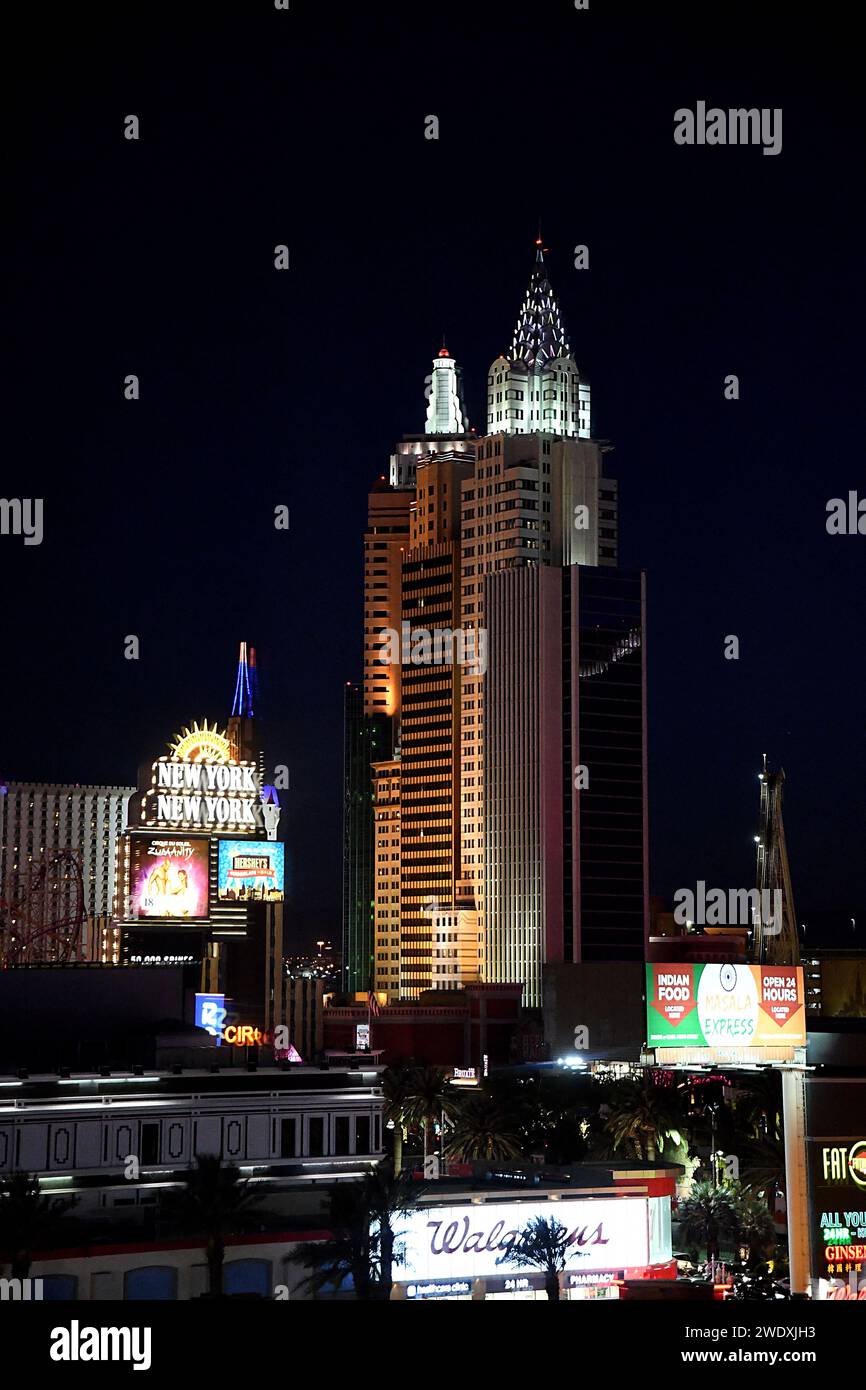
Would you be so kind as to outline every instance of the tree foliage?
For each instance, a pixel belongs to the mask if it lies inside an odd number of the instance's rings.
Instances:
[[[564,1270],[568,1253],[569,1235],[567,1228],[554,1218],[546,1218],[539,1215],[528,1222],[520,1231],[517,1239],[508,1251],[497,1259],[497,1264],[504,1264],[541,1271],[545,1278],[545,1287],[549,1301],[558,1301],[560,1297],[559,1274]]]
[[[303,1243],[294,1250],[291,1259],[311,1270],[301,1284],[316,1293],[328,1289],[338,1290],[350,1276],[358,1299],[390,1299],[393,1282],[393,1262],[405,1257],[398,1226],[399,1216],[417,1208],[426,1189],[405,1173],[395,1173],[391,1163],[385,1160],[359,1181],[339,1183],[331,1191],[329,1198],[330,1237],[324,1241]]]
[[[171,1194],[166,1204],[167,1213],[181,1227],[205,1239],[209,1279],[209,1296],[218,1297],[223,1295],[223,1273],[226,1237],[243,1232],[248,1227],[250,1209],[262,1200],[263,1194],[251,1187],[248,1179],[242,1179],[236,1165],[226,1164],[219,1155],[196,1155],[196,1167],[187,1173],[181,1191]]]
[[[15,1172],[0,1182],[0,1258],[11,1265],[11,1278],[28,1278],[34,1250],[45,1248],[55,1241],[63,1218],[76,1204],[77,1199],[46,1195],[41,1192],[38,1179],[25,1172]]]

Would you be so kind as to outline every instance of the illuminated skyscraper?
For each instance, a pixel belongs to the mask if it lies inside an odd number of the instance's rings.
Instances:
[[[572,354],[538,241],[534,265],[507,356],[496,357],[488,376],[488,435],[478,440],[467,431],[459,369],[443,348],[428,379],[427,434],[404,437],[370,500],[365,603],[365,709],[391,717],[393,738],[376,767],[376,984],[393,998],[483,980],[524,983],[526,1003],[539,1004],[544,962],[642,958],[647,922],[644,576],[617,571],[617,484],[605,475],[605,446],[591,436],[590,391]],[[415,637],[451,632],[482,661],[417,655]],[[406,641],[399,661],[382,662],[383,627]]]
[[[391,458],[389,475],[380,477],[369,494],[364,567],[364,674],[362,702],[347,696],[344,819],[344,984],[352,993],[367,989],[371,981],[394,998],[430,985],[432,915],[453,900],[459,777],[453,762],[458,741],[453,668],[404,666],[401,653],[383,662],[383,631],[402,636],[404,622],[433,629],[455,626],[459,604],[459,488],[473,458],[459,367],[443,346],[427,379],[425,434],[403,436]],[[412,848],[400,851],[401,806],[408,817],[404,831]],[[363,884],[371,887],[369,914],[363,907]],[[442,721],[447,709],[448,749]]]

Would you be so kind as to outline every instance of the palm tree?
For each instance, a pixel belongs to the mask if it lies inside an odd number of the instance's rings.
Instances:
[[[497,1259],[497,1263],[543,1271],[548,1301],[560,1301],[559,1274],[564,1270],[568,1252],[569,1236],[567,1228],[555,1219],[538,1216],[531,1220],[520,1230],[518,1238],[508,1251]]]
[[[721,1236],[731,1234],[735,1228],[734,1203],[729,1186],[717,1186],[707,1180],[693,1183],[690,1195],[682,1202],[678,1213],[686,1243],[689,1247],[704,1246],[708,1258],[719,1258]]]
[[[667,1141],[671,1141],[669,1148],[679,1147],[682,1142],[682,1119],[678,1093],[673,1088],[645,1085],[635,1081],[628,1080],[617,1084],[611,1092],[605,1128],[612,1139],[614,1151],[625,1145],[630,1146],[635,1157],[651,1161],[663,1153]]]
[[[405,1248],[397,1242],[401,1233],[395,1229],[394,1219],[418,1208],[420,1197],[427,1188],[413,1181],[410,1174],[395,1172],[393,1165],[386,1160],[378,1165],[365,1181],[367,1203],[378,1259],[378,1273],[374,1296],[385,1300],[390,1299],[393,1285],[393,1263],[395,1258],[403,1259]]]
[[[24,1172],[15,1172],[0,1182],[0,1254],[11,1264],[11,1278],[24,1279],[29,1277],[33,1250],[46,1247],[56,1238],[58,1227],[64,1215],[76,1205],[77,1199],[43,1195],[40,1191],[39,1180]]]
[[[766,1138],[747,1140],[742,1145],[740,1164],[740,1177],[753,1189],[764,1193],[768,1209],[773,1210],[776,1191],[786,1191],[786,1171],[784,1145],[781,1138]]]
[[[786,1190],[786,1168],[784,1150],[780,1087],[778,1076],[772,1069],[751,1075],[744,1083],[744,1093],[735,1103],[733,1113],[739,1140],[740,1176],[753,1189],[764,1192],[769,1211],[773,1211],[776,1192]]]
[[[476,1092],[465,1097],[454,1115],[452,1135],[445,1151],[446,1157],[464,1161],[475,1159],[500,1160],[515,1159],[521,1157],[521,1146],[513,1120],[501,1110],[497,1101],[484,1092]]]
[[[209,1275],[209,1297],[223,1296],[223,1271],[226,1235],[238,1233],[248,1224],[246,1218],[249,1208],[262,1200],[263,1194],[254,1192],[249,1185],[249,1180],[242,1180],[238,1167],[224,1163],[219,1155],[196,1155],[196,1168],[189,1171],[184,1180],[184,1186],[180,1193],[171,1196],[169,1203],[179,1221],[206,1239],[206,1253]]]
[[[524,1153],[543,1152],[552,1162],[567,1163],[580,1160],[587,1151],[588,1118],[591,1108],[591,1087],[586,1078],[555,1074],[524,1077],[498,1076],[485,1084],[485,1091],[497,1100],[501,1109],[510,1117]]]
[[[297,1247],[290,1258],[312,1270],[303,1284],[317,1293],[329,1285],[339,1288],[348,1275],[352,1277],[357,1299],[390,1299],[393,1283],[393,1262],[405,1253],[399,1242],[400,1232],[395,1226],[395,1218],[418,1207],[418,1200],[426,1189],[405,1173],[396,1173],[389,1161],[384,1161],[358,1182],[339,1184],[333,1189],[329,1201],[329,1215],[332,1234],[327,1241],[306,1243]]]
[[[782,1132],[781,1123],[782,1103],[779,1073],[769,1067],[764,1071],[749,1074],[737,1080],[738,1097],[732,1105],[736,1130],[750,1139],[779,1138]]]
[[[422,1130],[425,1159],[431,1147],[429,1141],[432,1128],[437,1121],[450,1118],[455,1108],[454,1092],[448,1085],[448,1069],[437,1066],[413,1067],[406,1079],[406,1091],[403,1104],[403,1112],[406,1123]]]
[[[763,1195],[742,1182],[730,1182],[726,1188],[732,1207],[731,1230],[738,1243],[748,1247],[747,1262],[753,1267],[769,1256],[775,1244],[775,1232],[772,1218]]]
[[[395,1173],[400,1173],[403,1166],[403,1144],[407,1119],[407,1103],[412,1090],[410,1079],[411,1073],[408,1067],[387,1067],[382,1076],[384,1103],[384,1116],[387,1124],[393,1127],[393,1164]]]
[[[329,1224],[331,1233],[327,1241],[307,1242],[296,1246],[289,1259],[311,1270],[301,1285],[316,1293],[329,1286],[339,1289],[348,1276],[352,1276],[356,1297],[363,1300],[370,1299],[376,1264],[376,1248],[371,1229],[370,1213],[362,1183],[340,1183],[332,1189],[329,1196]]]

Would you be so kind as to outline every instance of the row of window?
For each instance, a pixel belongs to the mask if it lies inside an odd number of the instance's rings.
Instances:
[[[178,1295],[178,1269],[172,1266],[150,1265],[127,1271],[122,1275],[123,1301],[175,1301]],[[223,1287],[226,1295],[258,1295],[264,1298],[273,1298],[274,1282],[271,1261],[256,1259],[229,1260],[223,1265]],[[81,1282],[76,1275],[40,1275],[43,1301],[78,1301]],[[98,1271],[89,1276],[91,1300],[111,1299],[113,1295],[117,1277],[112,1273]],[[208,1286],[207,1264],[198,1264],[190,1270],[193,1296],[205,1292]]]

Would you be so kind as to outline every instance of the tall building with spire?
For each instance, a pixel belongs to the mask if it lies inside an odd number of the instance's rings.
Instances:
[[[488,375],[487,434],[478,440],[468,427],[459,368],[443,347],[428,378],[426,435],[405,437],[372,494],[366,545],[365,674],[368,713],[381,712],[391,720],[391,744],[374,767],[374,917],[375,983],[393,999],[476,982],[523,982],[526,1003],[541,1003],[541,970],[547,961],[643,958],[648,919],[644,631],[645,579],[617,569],[617,485],[605,472],[606,446],[591,436],[590,390],[574,359],[538,239],[530,280],[507,354],[495,358]],[[459,633],[470,651],[488,653],[485,663],[414,659],[416,633]],[[383,629],[404,635],[400,662],[382,661]]]
[[[485,676],[466,672],[462,682],[462,893],[474,906],[485,949],[485,979],[524,982],[526,1002],[540,1004],[542,967],[545,961],[642,957],[647,915],[645,832],[645,740],[643,734],[643,579],[617,572],[618,525],[617,484],[604,470],[607,447],[591,436],[590,390],[574,361],[539,239],[530,280],[507,354],[494,359],[488,377],[488,435],[477,442],[475,471],[462,490],[462,621],[485,632],[491,661]],[[627,698],[611,697],[604,711],[590,711],[607,649],[620,653],[615,679],[627,676]]]

